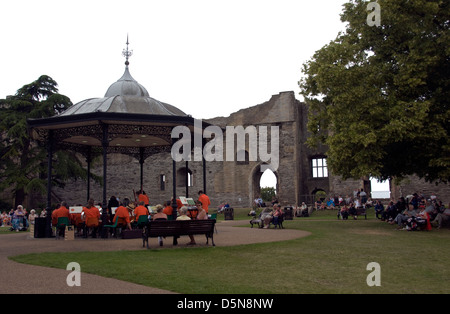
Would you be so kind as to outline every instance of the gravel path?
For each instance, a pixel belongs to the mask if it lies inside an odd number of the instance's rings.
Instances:
[[[97,293],[102,294],[117,294],[121,293],[144,294],[167,294],[172,292],[90,274],[81,273],[81,286],[70,287],[66,284],[66,279],[70,272],[66,270],[20,264],[8,259],[8,256],[31,253],[42,252],[98,251],[131,250],[142,250],[142,239],[77,239],[70,241],[42,238],[31,238],[28,233],[21,232],[13,233],[0,236],[0,282],[0,294],[68,294],[72,293],[85,294]],[[281,241],[307,236],[308,232],[298,230],[284,229],[234,228],[235,226],[248,224],[248,221],[222,221],[216,224],[218,233],[214,234],[214,241],[217,247],[257,243]],[[189,241],[189,237],[180,237],[178,247],[186,247]],[[197,236],[197,247],[205,246],[204,236]],[[164,241],[164,249],[173,249],[171,238]],[[158,248],[157,239],[150,238],[150,248]]]

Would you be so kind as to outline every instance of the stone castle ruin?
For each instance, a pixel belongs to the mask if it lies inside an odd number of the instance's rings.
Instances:
[[[305,143],[307,136],[306,124],[307,120],[307,106],[295,98],[294,92],[281,92],[262,104],[240,110],[227,117],[221,117],[205,120],[205,122],[223,129],[227,126],[279,126],[279,165],[275,172],[277,196],[282,205],[300,205],[303,201],[312,205],[316,191],[324,191],[327,196],[342,195],[351,195],[353,191],[362,189],[370,193],[370,182],[368,177],[357,180],[343,180],[329,172],[326,166],[326,148],[322,147],[316,150],[309,148]],[[224,201],[235,207],[251,207],[255,198],[260,194],[261,167],[266,163],[259,161],[249,161],[249,136],[246,140],[245,160],[206,161],[206,170],[204,174],[201,161],[181,161],[176,163],[177,196],[197,198],[197,192],[204,189],[202,176],[205,176],[206,192],[211,199],[213,208]],[[151,205],[162,204],[172,198],[172,179],[173,175],[172,158],[170,153],[162,152],[151,157],[144,165],[143,189],[149,197]],[[113,195],[120,198],[127,197],[133,199],[133,192],[140,189],[139,177],[140,171],[140,164],[138,159],[125,155],[111,153],[108,157],[108,197]],[[414,177],[399,186],[390,183],[391,199],[407,195],[417,191],[428,195],[435,193],[448,203],[449,185],[436,185],[423,182]],[[86,203],[86,182],[82,181],[68,182],[64,189],[54,188],[55,201],[65,200],[72,205]],[[96,201],[101,202],[101,186],[91,183],[91,195]],[[92,165],[92,171],[101,177],[102,161],[99,160]],[[238,153],[235,146],[234,154]]]

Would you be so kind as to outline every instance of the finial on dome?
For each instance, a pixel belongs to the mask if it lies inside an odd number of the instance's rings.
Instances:
[[[122,51],[122,55],[127,58],[126,59],[125,65],[128,67],[129,63],[128,59],[132,56],[133,52],[131,49],[131,52],[128,48],[129,42],[128,37],[128,33],[127,36],[127,43],[126,41],[127,48]]]

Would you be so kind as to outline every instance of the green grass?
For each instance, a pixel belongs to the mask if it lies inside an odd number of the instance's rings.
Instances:
[[[31,254],[13,257],[15,261],[64,269],[69,262],[77,261],[81,266],[81,271],[114,278],[181,293],[203,294],[230,293],[237,294],[288,293],[450,293],[450,266],[450,229],[412,232],[394,230],[395,226],[376,220],[371,212],[367,221],[363,219],[343,221],[336,219],[335,211],[315,212],[312,217],[285,221],[285,227],[309,231],[313,234],[307,237],[288,241],[230,247],[217,247],[138,250],[134,251],[61,253],[49,253]],[[366,268],[369,262],[378,262],[381,267],[381,287],[369,287],[366,282],[366,277],[371,273]],[[235,212],[235,219],[248,219],[246,208]]]
[[[16,233],[16,231],[10,231],[11,226],[3,226],[1,227],[0,228],[0,235],[3,234],[7,234]],[[21,233],[25,232],[29,232],[29,230],[25,231],[20,231]]]

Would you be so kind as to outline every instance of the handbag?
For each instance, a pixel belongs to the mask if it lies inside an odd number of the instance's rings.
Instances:
[[[64,239],[67,240],[74,240],[74,228],[70,227],[67,227],[65,230],[65,234]]]

